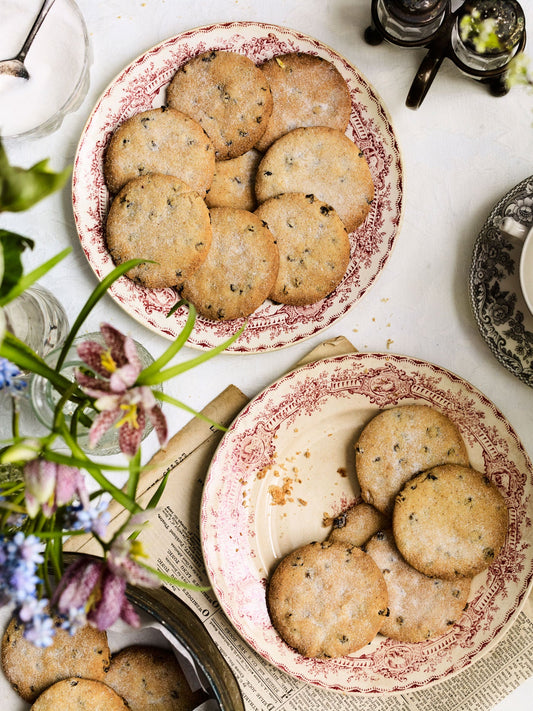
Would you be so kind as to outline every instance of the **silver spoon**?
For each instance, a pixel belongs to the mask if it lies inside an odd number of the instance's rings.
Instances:
[[[29,79],[29,74],[24,63],[25,58],[36,35],[55,0],[44,0],[44,1],[31,29],[18,54],[14,58],[8,59],[0,60],[0,74],[7,74],[25,79]]]

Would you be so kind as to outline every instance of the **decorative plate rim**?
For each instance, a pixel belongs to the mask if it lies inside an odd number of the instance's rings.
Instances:
[[[285,51],[305,51],[323,56],[334,64],[348,82],[352,98],[352,114],[347,133],[367,155],[375,183],[376,198],[365,223],[351,236],[352,258],[344,279],[332,294],[316,304],[305,307],[294,307],[274,304],[268,300],[248,318],[245,331],[225,352],[239,354],[265,352],[286,347],[307,339],[329,327],[348,312],[367,292],[381,273],[395,245],[403,220],[403,166],[401,153],[388,111],[372,85],[360,71],[332,48],[313,37],[289,28],[263,22],[236,21],[211,24],[195,28],[164,40],[141,54],[118,73],[98,99],[88,118],[79,141],[74,162],[72,193],[74,216],[82,248],[95,275],[102,280],[114,266],[104,243],[103,227],[109,196],[103,180],[102,165],[105,147],[111,132],[121,121],[140,110],[161,104],[165,86],[177,67],[189,57],[210,47],[227,48],[246,53],[258,61]],[[174,289],[146,290],[122,276],[109,290],[113,299],[138,322],[166,338],[174,339],[185,323],[187,311],[183,306],[170,317],[165,316],[178,299]],[[203,350],[221,344],[244,324],[244,320],[217,322],[198,318],[187,345]]]
[[[462,671],[497,644],[517,617],[533,584],[533,526],[530,513],[533,488],[533,463],[510,423],[486,396],[461,377],[440,366],[413,357],[379,353],[354,353],[311,363],[280,378],[254,398],[237,417],[217,448],[205,481],[201,509],[200,533],[205,566],[214,592],[226,616],[246,642],[263,658],[297,679],[322,688],[349,693],[372,695],[404,693],[433,685]],[[255,512],[242,513],[243,498],[249,501],[257,473],[270,464],[274,438],[279,446],[284,434],[282,427],[301,423],[296,412],[312,416],[312,400],[335,398],[343,405],[344,389],[374,410],[401,403],[421,401],[447,411],[460,427],[472,460],[483,462],[485,472],[504,490],[510,510],[510,529],[504,549],[489,571],[477,578],[468,609],[449,634],[413,646],[383,638],[353,655],[335,660],[306,660],[281,641],[271,626],[265,602],[266,575],[254,543]],[[233,541],[237,539],[239,552],[232,552]],[[271,529],[265,536],[276,538]]]

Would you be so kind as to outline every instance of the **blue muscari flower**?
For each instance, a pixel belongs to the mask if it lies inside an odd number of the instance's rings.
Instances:
[[[42,648],[50,646],[53,641],[53,637],[55,633],[55,627],[54,622],[48,614],[34,616],[30,622],[25,624],[24,633],[24,637],[35,645]]]
[[[27,386],[26,381],[17,378],[22,374],[18,367],[6,359],[7,358],[0,357],[0,391],[5,389],[13,395],[16,395]]]

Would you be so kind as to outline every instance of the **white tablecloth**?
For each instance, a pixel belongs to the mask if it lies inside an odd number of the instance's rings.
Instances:
[[[136,56],[164,39],[188,29],[218,21],[251,20],[287,26],[319,39],[353,62],[374,87],[390,113],[403,156],[405,176],[405,208],[403,224],[397,244],[380,277],[363,299],[343,318],[326,331],[287,349],[255,355],[223,355],[166,385],[166,390],[198,410],[231,382],[249,396],[255,395],[326,337],[344,335],[360,350],[414,355],[454,371],[480,389],[504,413],[533,457],[533,390],[501,366],[480,335],[471,310],[468,280],[474,242],[494,204],[512,187],[533,173],[533,95],[518,87],[502,98],[493,98],[484,86],[462,75],[447,59],[419,111],[406,108],[405,98],[424,51],[400,49],[391,45],[367,46],[361,36],[370,19],[370,0],[205,0],[195,3],[183,0],[77,0],[88,26],[93,55],[90,90],[81,108],[66,118],[60,130],[46,138],[8,145],[9,155],[14,164],[28,166],[49,155],[55,170],[72,162],[84,124],[98,97],[115,75]],[[2,214],[2,226],[36,239],[36,249],[24,257],[29,269],[66,246],[73,246],[73,254],[40,281],[55,292],[72,320],[97,282],[77,240],[68,189],[21,214]],[[92,313],[86,330],[94,330],[106,319],[144,343],[154,355],[160,354],[169,343],[137,323],[108,297]],[[498,707],[499,711],[529,709],[533,678]],[[172,434],[190,418],[187,414],[172,408],[170,419]],[[522,0],[528,23],[533,33],[533,2]],[[184,360],[198,353],[186,348],[177,359]],[[157,446],[152,436],[146,451]]]

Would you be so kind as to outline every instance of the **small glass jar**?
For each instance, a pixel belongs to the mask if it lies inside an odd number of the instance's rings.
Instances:
[[[496,71],[505,67],[520,49],[525,31],[525,19],[523,11],[519,3],[514,0],[472,0],[463,4],[457,15],[451,34],[451,44],[458,66],[464,65],[463,69],[473,71],[481,75],[485,73]],[[482,51],[477,49],[474,41],[467,37],[463,38],[461,31],[461,24],[464,17],[471,16],[478,17],[480,21],[491,21],[494,27],[494,31],[498,39],[498,47],[487,47]]]
[[[436,33],[444,20],[450,0],[377,0],[375,10],[378,20],[385,33],[395,40],[405,44],[421,45],[427,43]]]
[[[38,375],[33,375],[30,381],[29,390],[29,395],[34,414],[39,422],[47,428],[52,426],[55,408],[61,396],[55,389],[49,381]],[[118,429],[111,427],[102,437],[94,448],[89,447],[88,429],[78,422],[78,433],[77,442],[84,452],[99,456],[105,456],[119,453]],[[105,346],[103,338],[100,332],[95,332],[82,335],[77,337],[70,348],[61,368],[61,375],[74,382],[75,380],[74,372],[76,368],[87,367],[81,360],[77,353],[77,345],[83,341],[95,341]],[[135,341],[136,349],[143,368],[154,362],[153,357],[139,342]],[[75,403],[67,401],[63,410],[67,427],[70,426],[71,418],[76,408]],[[61,349],[57,348],[45,357],[45,361],[52,367],[56,365]],[[154,428],[147,416],[142,439],[146,438]],[[95,417],[96,412],[92,408],[84,413]],[[154,388],[162,391],[162,386],[158,385]]]
[[[40,356],[45,356],[63,343],[68,333],[69,327],[67,316],[63,307],[53,294],[47,289],[38,284],[33,284],[18,297],[4,307],[4,312],[7,330],[28,346]]]
[[[91,62],[91,51],[88,33],[84,19],[74,0],[56,0],[49,11],[30,48],[24,63],[30,75],[28,80],[0,73],[0,133],[5,140],[39,138],[58,129],[67,113],[79,108],[89,89],[89,70]],[[0,0],[0,58],[11,58],[17,54],[42,4],[42,0]]]

